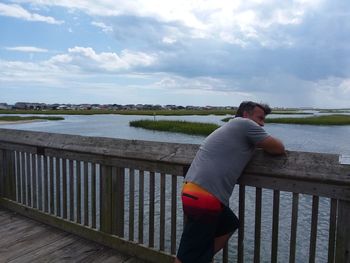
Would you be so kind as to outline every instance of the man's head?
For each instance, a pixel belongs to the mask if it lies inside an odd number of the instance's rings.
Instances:
[[[260,104],[255,102],[249,101],[245,101],[240,104],[240,105],[235,116],[235,117],[239,117],[248,118],[254,121],[261,126],[264,126],[265,118],[265,116],[271,113],[271,108],[266,104]]]

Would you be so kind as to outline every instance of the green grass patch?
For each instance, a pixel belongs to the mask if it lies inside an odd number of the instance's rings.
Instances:
[[[318,116],[306,117],[280,118],[269,118],[265,119],[265,123],[269,123],[290,124],[295,124],[316,125],[350,125],[350,115],[344,115],[338,114],[336,115],[330,115]],[[229,117],[221,120],[221,121],[226,122],[228,122],[233,117]]]
[[[183,121],[161,120],[136,120],[129,123],[130,126],[152,130],[172,132],[188,134],[193,135],[202,135],[206,136],[213,132],[213,131],[219,127],[219,125],[211,123],[207,123],[191,122]]]
[[[305,112],[294,110],[296,111],[288,110],[274,110],[270,113],[273,114],[289,115],[297,114],[300,115],[311,115],[314,113],[309,112]]]
[[[64,120],[64,118],[63,117],[53,116],[48,117],[34,116],[24,116],[26,117],[20,116],[0,116],[0,121],[19,121],[36,120],[52,120],[50,121]]]
[[[317,116],[301,118],[268,118],[264,121],[267,123],[271,123],[292,124],[297,124],[318,125],[350,125],[350,115],[345,115],[338,114],[334,115],[331,115]]]
[[[323,113],[331,113],[335,114],[344,113],[350,113],[350,109],[328,109],[326,110],[321,110],[318,112]]]

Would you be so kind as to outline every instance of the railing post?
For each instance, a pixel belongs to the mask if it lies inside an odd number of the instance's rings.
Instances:
[[[338,216],[337,223],[336,246],[336,255],[335,262],[349,263],[350,261],[350,226],[349,222],[350,214],[350,203],[349,201],[339,200],[338,205]]]
[[[0,177],[1,189],[0,196],[8,198],[12,200],[16,200],[16,187],[15,160],[15,152],[8,150],[0,150]]]
[[[4,150],[0,149],[0,197],[3,197],[4,195],[4,184],[5,186],[4,177]]]
[[[111,233],[112,229],[112,210],[113,212],[112,203],[112,166],[103,165],[101,166],[100,179],[100,227],[101,231],[107,233]]]

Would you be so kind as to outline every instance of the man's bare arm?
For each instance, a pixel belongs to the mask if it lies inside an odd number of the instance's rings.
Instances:
[[[275,154],[277,155],[281,154],[285,154],[285,148],[282,142],[278,139],[271,136],[270,136],[265,139],[257,144],[257,147],[261,148],[265,151],[271,154]]]

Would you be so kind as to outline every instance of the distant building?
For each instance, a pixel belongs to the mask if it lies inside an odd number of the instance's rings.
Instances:
[[[0,110],[4,110],[11,109],[11,106],[6,103],[0,103]]]

